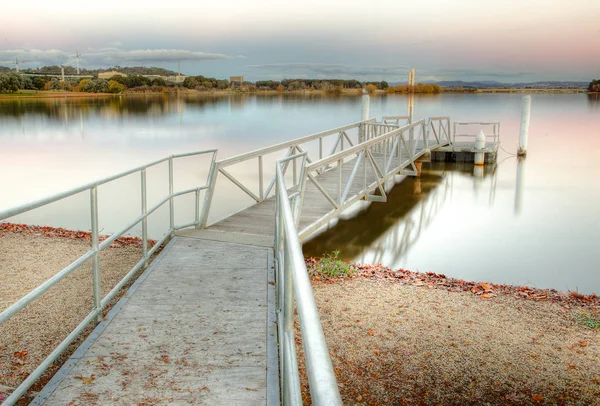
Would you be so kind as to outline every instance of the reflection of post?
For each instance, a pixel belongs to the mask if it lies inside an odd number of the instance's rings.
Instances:
[[[83,141],[84,137],[84,129],[83,114],[81,108],[80,109],[80,132],[81,138]]]
[[[411,124],[413,123],[414,113],[414,93],[409,93],[408,98],[408,123]],[[409,138],[411,146],[411,148],[413,147],[414,137],[414,130],[412,127],[409,131]]]
[[[474,190],[476,194],[480,191],[483,183],[484,173],[484,166],[482,165],[474,165],[473,175],[475,179],[474,182]]]
[[[515,202],[514,211],[516,215],[520,214],[522,210],[523,200],[523,193],[525,165],[525,158],[521,157],[518,157],[517,165],[515,195]]]

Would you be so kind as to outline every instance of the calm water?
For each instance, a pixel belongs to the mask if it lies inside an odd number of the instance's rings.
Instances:
[[[502,151],[495,167],[486,167],[483,176],[474,176],[473,167],[438,164],[426,165],[421,180],[407,179],[394,189],[387,204],[373,204],[363,216],[339,223],[335,231],[325,233],[304,246],[308,256],[339,249],[342,258],[369,263],[379,262],[392,267],[441,273],[460,278],[600,293],[600,268],[596,254],[600,247],[600,172],[597,161],[600,157],[600,99],[583,94],[533,95],[528,158],[520,161]],[[0,100],[0,210],[59,192],[174,153],[218,147],[221,158],[356,121],[360,118],[360,99],[355,97],[332,98],[279,96],[211,97],[142,96],[86,99]],[[455,121],[500,121],[502,147],[515,153],[519,128],[521,95],[506,94],[416,96],[415,119],[448,114]],[[101,229],[106,233],[116,232],[139,214],[140,200],[139,174],[99,188]],[[85,193],[10,220],[89,230],[89,196]],[[175,164],[176,189],[205,183],[208,160],[190,157]],[[212,217],[214,221],[250,203],[224,179],[220,177]],[[407,98],[400,96],[372,97],[371,116],[407,114]],[[148,171],[149,206],[167,192],[167,168],[164,164]],[[194,203],[187,197],[176,201],[177,223],[192,221]],[[157,237],[167,220],[167,210],[160,210],[150,218],[150,233]]]

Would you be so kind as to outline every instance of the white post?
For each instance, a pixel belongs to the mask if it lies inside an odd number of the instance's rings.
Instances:
[[[530,120],[531,100],[531,96],[527,95],[522,98],[522,117],[521,122],[519,142],[519,146],[517,154],[520,156],[525,156],[527,152],[528,134]]]
[[[367,93],[366,89],[363,88],[362,105],[362,112],[361,121],[363,121],[369,119],[369,110],[370,98],[368,94]]]
[[[483,130],[480,130],[476,137],[476,140],[474,149],[478,150],[482,150],[483,151],[481,152],[475,152],[474,157],[474,163],[476,166],[479,165],[484,165],[485,161],[485,152],[483,152],[484,149],[485,151],[486,138],[483,132]]]
[[[514,211],[517,216],[521,213],[523,204],[523,194],[525,170],[524,165],[526,160],[522,157],[518,157],[517,165],[516,178],[515,198]]]

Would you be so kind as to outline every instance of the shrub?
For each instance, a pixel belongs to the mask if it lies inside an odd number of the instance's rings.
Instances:
[[[330,278],[341,278],[353,275],[355,271],[349,264],[339,259],[339,251],[336,250],[331,253],[323,256],[319,262],[309,269],[309,274],[312,276],[320,276]]]

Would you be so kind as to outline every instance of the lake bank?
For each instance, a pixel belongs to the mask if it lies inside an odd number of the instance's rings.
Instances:
[[[556,292],[560,300],[525,287],[513,287],[454,280],[440,275],[398,271],[370,265],[359,267],[352,278],[336,279],[312,278],[314,292],[344,404],[368,405],[387,404],[441,405],[486,404],[496,405],[513,404],[595,404],[600,395],[600,330],[587,327],[578,316],[582,312],[595,312],[597,318],[600,299],[596,295],[585,296]],[[309,398],[306,381],[302,375],[305,401]],[[299,339],[296,348],[302,348]]]
[[[297,90],[286,90],[282,91],[274,90],[241,90],[237,89],[215,90],[211,90],[175,89],[165,88],[165,91],[137,91],[133,89],[120,94],[108,93],[73,92],[59,91],[20,91],[15,93],[5,94],[0,94],[0,100],[7,99],[20,99],[25,98],[29,99],[42,98],[91,98],[117,96],[146,95],[200,95],[213,96],[236,95],[258,95],[269,96],[281,94],[295,95],[354,96],[362,96],[362,89],[343,89],[339,91],[326,91],[313,89]],[[461,89],[452,89],[442,88],[441,93],[450,94],[477,93],[538,93],[542,94],[547,93],[565,94],[578,93],[587,93],[587,89],[525,89],[521,88],[503,89],[494,88],[484,89],[467,88]],[[415,95],[432,94],[430,93],[414,93],[390,92],[384,89],[378,89],[370,93],[370,96],[392,94],[407,95],[411,94]]]

